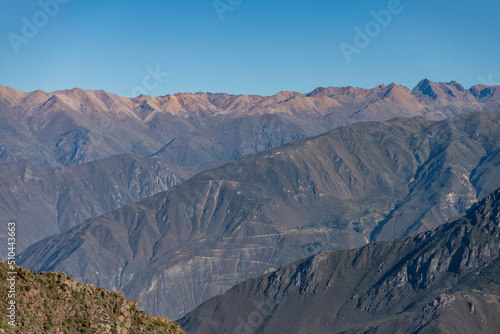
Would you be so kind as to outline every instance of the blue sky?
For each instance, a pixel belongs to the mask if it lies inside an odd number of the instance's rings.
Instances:
[[[226,10],[219,15],[212,0],[130,1],[64,0],[53,17],[44,13],[39,1],[25,0],[17,2],[2,0],[0,18],[0,84],[26,91],[41,89],[47,91],[77,87],[88,89],[102,89],[121,95],[130,96],[144,89],[152,96],[200,91],[271,95],[281,90],[308,92],[319,86],[356,86],[369,88],[381,84],[394,82],[412,87],[425,77],[435,81],[457,81],[468,87],[485,81],[500,82],[499,0],[459,1],[401,0],[396,12],[377,29],[372,12],[387,11],[395,0],[355,0],[351,1],[303,0],[274,1],[270,0],[222,0],[214,3]],[[367,25],[371,28],[368,45],[355,44],[356,26],[365,34]],[[340,47],[343,42],[357,48],[349,64]],[[26,22],[40,25],[36,33],[25,28]],[[156,69],[170,74],[153,77],[147,72]],[[57,0],[41,0],[48,5]]]

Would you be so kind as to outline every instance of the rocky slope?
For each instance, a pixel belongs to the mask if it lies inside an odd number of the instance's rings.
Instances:
[[[0,165],[0,219],[2,223],[0,229],[0,247],[6,250],[7,221],[16,221],[19,232],[17,243],[17,252],[22,251],[35,242],[68,229],[90,218],[116,209],[166,190],[194,175],[196,171],[165,163],[155,159],[141,159],[129,154],[124,154],[72,167],[62,167],[45,170],[35,166],[26,161],[12,162]]]
[[[284,267],[275,272],[240,283],[223,295],[213,298],[180,320],[180,324],[190,333],[351,333],[499,333],[500,322],[500,191],[498,190],[480,203],[463,218],[414,237],[385,242],[376,242],[359,249],[330,252],[324,252]]]
[[[0,319],[0,333],[103,333],[125,334],[130,333],[151,333],[180,334],[185,333],[178,325],[165,318],[150,317],[142,311],[137,308],[137,302],[130,300],[126,300],[122,292],[110,292],[98,287],[77,282],[65,275],[52,272],[46,272],[39,274],[29,270],[2,262],[0,266],[0,292],[4,297],[1,302]],[[15,327],[8,323],[11,319],[7,316],[8,301],[15,300],[6,298],[12,287],[6,279],[13,277],[7,272],[15,272],[15,290],[16,312]]]
[[[141,96],[131,99],[118,96],[102,91],[90,91],[75,89],[48,93],[40,91],[25,93],[0,85],[0,163],[11,161],[26,160],[42,168],[79,164],[125,153],[131,153],[141,157],[155,157],[171,163],[187,166],[214,161],[230,161],[247,154],[258,152],[311,136],[318,135],[339,126],[361,121],[387,120],[397,116],[423,116],[429,119],[441,119],[466,112],[500,110],[499,87],[475,86],[467,90],[456,82],[438,83],[424,80],[412,90],[396,84],[378,86],[372,89],[352,88],[318,88],[311,93],[281,92],[273,96],[236,95],[204,93],[168,95],[156,98]]]
[[[324,135],[240,159],[219,168],[201,173],[168,191],[102,216],[92,219],[61,234],[42,240],[21,254],[20,263],[32,269],[65,272],[82,281],[100,285],[112,290],[123,290],[150,314],[178,318],[206,300],[225,291],[241,280],[259,275],[320,251],[363,246],[370,241],[390,239],[414,234],[433,228],[462,213],[477,201],[500,186],[500,112],[480,112],[435,122],[423,118],[399,119],[381,123],[374,122],[362,123],[336,129]]]

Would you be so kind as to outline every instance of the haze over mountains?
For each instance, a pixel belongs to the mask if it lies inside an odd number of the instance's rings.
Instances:
[[[498,333],[500,326],[500,193],[498,189],[461,219],[416,236],[392,241],[372,243],[360,249],[324,252],[286,266],[275,272],[240,283],[221,296],[216,297],[200,306],[179,322],[187,332],[194,334],[245,333],[367,333]]]
[[[115,290],[124,290],[128,298],[136,299],[149,314],[179,318],[204,301],[225,291],[243,279],[253,277],[324,250],[358,247],[375,240],[383,240],[415,234],[434,227],[461,213],[499,187],[500,112],[482,112],[458,116],[439,122],[427,120],[421,117],[380,122],[361,123],[333,130],[324,135],[239,159],[216,169],[201,173],[170,190],[88,221],[63,233],[38,242],[20,255],[20,263],[32,269],[60,271],[70,274],[76,279]]]

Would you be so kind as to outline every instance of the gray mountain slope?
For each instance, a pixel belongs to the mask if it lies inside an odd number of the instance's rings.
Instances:
[[[240,283],[224,294],[209,300],[180,320],[180,324],[188,333],[262,333],[487,333],[496,334],[500,330],[500,191],[498,190],[481,202],[464,217],[417,236],[385,242],[376,242],[359,249],[329,252],[324,252],[286,266],[275,272]]]
[[[61,167],[47,170],[37,167],[26,161],[12,162],[0,165],[0,214],[2,223],[0,245],[6,249],[7,221],[16,221],[18,230],[17,251],[21,252],[35,242],[68,229],[90,218],[113,210],[148,197],[172,187],[193,175],[196,171],[165,163],[155,159],[141,159],[129,154],[124,154],[72,167]]]

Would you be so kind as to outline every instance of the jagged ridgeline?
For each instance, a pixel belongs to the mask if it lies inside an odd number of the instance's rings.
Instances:
[[[359,249],[328,252],[324,252],[286,266],[275,272],[242,282],[223,295],[214,298],[203,304],[179,321],[181,326],[191,334],[242,333],[362,333],[366,334],[385,333],[500,333],[500,190],[496,190],[460,219],[416,236],[392,241],[372,243]]]
[[[142,95],[132,99],[118,96],[104,91],[93,91],[77,89],[49,92],[37,91],[26,93],[0,85],[0,163],[24,160],[43,168],[76,165],[125,153],[131,153],[141,158],[152,157],[184,167],[212,161],[224,161],[236,159],[244,155],[272,148],[306,137],[320,134],[339,126],[361,121],[387,120],[396,117],[424,116],[429,119],[442,119],[472,111],[488,111],[500,109],[500,96],[498,88],[479,85],[466,89],[456,82],[438,83],[423,79],[413,90],[398,84],[382,85],[369,89],[349,87],[338,87],[318,88],[307,94],[284,91],[271,96],[215,94],[207,93],[168,95],[154,98]]]
[[[137,301],[127,300],[122,292],[110,292],[102,288],[80,283],[63,274],[52,272],[44,272],[39,274],[24,268],[15,266],[16,278],[15,283],[16,327],[12,327],[7,316],[7,310],[9,299],[7,297],[10,290],[9,271],[9,265],[5,262],[0,262],[0,292],[3,297],[1,301],[0,319],[0,333],[114,333],[118,334],[135,333],[151,333],[180,334],[185,333],[179,326],[166,318],[152,317],[137,308]]]

